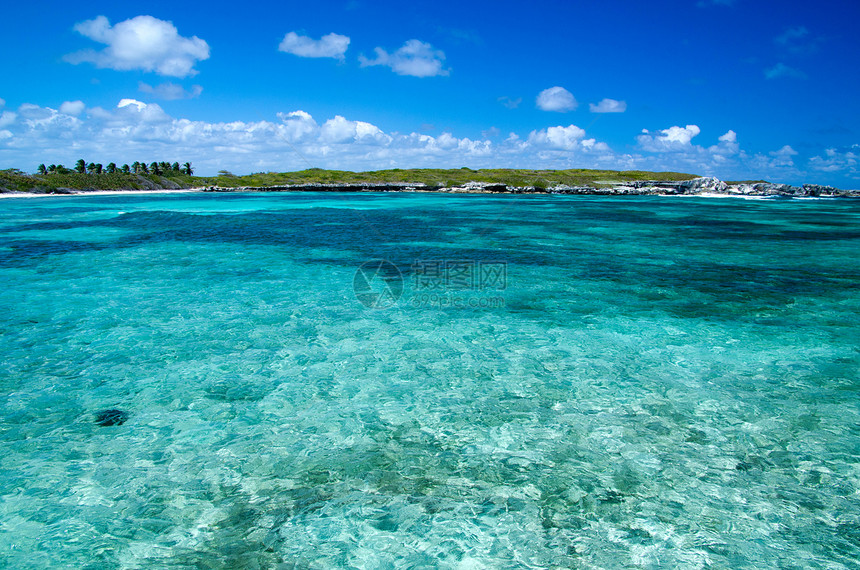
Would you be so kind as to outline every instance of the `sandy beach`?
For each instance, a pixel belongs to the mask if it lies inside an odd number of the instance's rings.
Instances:
[[[85,195],[97,195],[101,196],[110,195],[130,195],[153,194],[195,193],[203,191],[203,188],[194,188],[190,189],[169,189],[147,190],[110,190],[88,191],[78,191],[66,194],[32,193],[4,193],[0,194],[0,199],[5,198],[21,198],[44,197],[65,197]]]

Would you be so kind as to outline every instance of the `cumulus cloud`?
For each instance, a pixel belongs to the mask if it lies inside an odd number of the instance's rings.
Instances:
[[[332,143],[341,143],[339,144],[354,142],[383,144],[391,139],[386,135],[376,126],[366,122],[349,120],[339,115],[323,123],[320,133],[320,139],[325,142]]]
[[[91,40],[107,45],[103,50],[83,50],[65,56],[65,60],[73,64],[92,63],[98,67],[119,70],[141,70],[174,77],[186,77],[198,73],[193,66],[199,61],[209,59],[209,47],[207,42],[195,36],[189,38],[180,36],[177,29],[172,23],[146,15],[141,15],[111,26],[109,20],[103,16],[77,24],[73,29]]]
[[[628,170],[674,171],[736,179],[762,178],[780,182],[808,181],[843,186],[859,178],[860,146],[827,150],[805,162],[790,145],[768,152],[748,153],[739,147],[739,136],[732,129],[713,139],[711,146],[694,145],[695,137],[703,135],[695,125],[678,126],[639,135],[639,146],[630,152],[616,152],[605,143],[588,136],[584,129],[576,125],[559,125],[531,131],[526,137],[512,132],[503,139],[492,128],[477,140],[446,131],[437,136],[416,132],[405,134],[387,131],[377,125],[339,115],[319,121],[303,110],[280,113],[273,120],[211,122],[171,117],[156,103],[127,97],[112,108],[84,107],[78,115],[28,103],[0,113],[0,155],[5,167],[35,168],[38,162],[72,164],[80,157],[106,162],[128,163],[154,156],[192,162],[199,174],[212,174],[224,168],[238,173],[295,170],[310,166],[354,170],[430,167],[449,168],[468,165],[474,168],[598,168]],[[80,105],[66,105],[64,111],[77,111]],[[798,165],[808,164],[810,176]]]
[[[117,105],[117,108],[134,107],[139,111],[141,111],[147,107],[147,104],[137,100],[128,98],[123,98],[125,99],[121,99]]]
[[[77,116],[81,114],[85,108],[85,104],[79,100],[74,101],[67,101],[61,104],[59,109],[60,113],[63,113],[68,115]]]
[[[333,33],[322,36],[318,41],[306,36],[301,36],[294,32],[288,32],[281,42],[278,49],[281,51],[302,57],[317,58],[334,58],[342,61],[350,43],[350,38],[346,36]]]
[[[9,111],[3,111],[0,115],[0,128],[10,125],[15,122],[16,117],[17,119],[17,114],[13,112]]]
[[[737,142],[737,134],[733,130],[729,130],[728,132],[718,138],[719,141],[724,143],[733,144]]]
[[[643,130],[643,134],[637,136],[637,141],[642,149],[650,152],[671,152],[684,151],[690,147],[692,138],[696,136],[700,133],[699,127],[695,125],[688,125],[685,127],[673,126],[669,128],[652,133],[647,130]]]
[[[138,87],[139,91],[146,94],[152,95],[160,99],[169,100],[194,99],[200,96],[203,90],[202,86],[198,85],[193,85],[188,91],[180,85],[170,82],[163,83],[156,86],[152,86],[143,82],[139,82]]]
[[[855,180],[860,180],[860,145],[856,144],[847,149],[843,149],[829,148],[824,151],[824,156],[815,156],[810,159],[809,163],[811,168],[817,171],[834,173],[839,172],[843,172]]]
[[[580,146],[580,141],[585,137],[586,131],[575,125],[570,125],[566,127],[557,126],[537,131],[532,131],[528,138],[529,143],[565,150],[573,150]]]
[[[769,153],[772,158],[773,156],[773,164],[779,166],[794,166],[793,157],[798,154],[790,145],[785,145],[778,150]]]
[[[764,74],[767,79],[788,78],[804,79],[807,77],[805,73],[789,66],[781,62],[780,62],[765,70]]]
[[[592,113],[622,113],[626,111],[627,106],[626,102],[607,98],[603,98],[598,104],[591,103],[589,106]]]
[[[412,38],[392,54],[380,47],[375,48],[376,57],[372,60],[360,54],[359,60],[362,67],[381,65],[390,67],[396,74],[419,77],[448,76],[451,70],[443,68],[445,57],[444,51],[434,49],[432,45]]]
[[[722,163],[729,157],[738,154],[740,150],[740,148],[735,131],[730,130],[718,138],[718,144],[710,146],[708,150],[712,154],[714,162]]]
[[[467,164],[477,167],[498,167],[516,162],[526,166],[575,167],[580,155],[598,157],[597,152],[610,151],[605,144],[585,137],[585,131],[574,125],[553,127],[533,132],[526,141],[513,136],[494,144],[487,136],[477,140],[445,132],[436,136],[414,132],[407,134],[385,131],[376,125],[340,115],[318,122],[307,112],[300,110],[278,114],[276,119],[252,122],[243,121],[209,122],[170,117],[158,104],[125,97],[113,108],[88,107],[80,119],[47,107],[26,104],[3,120],[10,135],[0,142],[0,156],[12,163],[24,166],[33,161],[72,164],[81,156],[103,161],[128,162],[155,155],[191,161],[202,175],[226,168],[238,172],[269,170],[289,170],[314,166],[355,170],[394,167],[457,167]],[[598,165],[611,168],[611,162]]]
[[[566,112],[574,110],[578,105],[577,101],[571,93],[562,87],[556,86],[544,90],[539,94],[536,100],[536,104],[538,108],[545,111]]]

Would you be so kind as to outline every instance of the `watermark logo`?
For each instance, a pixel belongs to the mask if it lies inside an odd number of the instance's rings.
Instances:
[[[394,306],[402,295],[404,286],[402,273],[397,266],[386,260],[378,259],[366,262],[359,267],[355,274],[353,282],[353,288],[356,298],[366,307],[376,309],[382,309]]]
[[[405,300],[409,305],[418,308],[501,308],[505,306],[505,298],[501,294],[508,286],[507,262],[472,260],[416,260],[408,270],[411,277],[411,296]],[[393,264],[385,260],[373,260],[363,264],[356,272],[353,285],[356,297],[365,307],[377,309],[389,308],[397,304],[404,292],[403,273]]]
[[[467,291],[504,290],[507,286],[507,264],[503,262],[487,262],[471,260],[417,260],[412,264],[413,286],[414,291]]]

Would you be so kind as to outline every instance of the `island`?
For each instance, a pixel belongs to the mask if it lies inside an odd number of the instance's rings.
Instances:
[[[193,190],[209,192],[422,192],[502,194],[629,195],[671,195],[789,197],[860,197],[860,190],[845,190],[818,184],[787,185],[760,180],[723,181],[711,176],[671,172],[623,171],[579,169],[558,170],[506,169],[398,169],[358,172],[312,168],[293,172],[236,175],[224,170],[212,177],[194,176],[190,163],[181,168],[175,163],[163,162],[164,168],[138,169],[120,169],[82,168],[78,167],[75,171],[52,165],[48,170],[41,164],[38,173],[29,174],[17,169],[0,170],[0,194],[13,195],[81,194],[99,191],[166,191]]]

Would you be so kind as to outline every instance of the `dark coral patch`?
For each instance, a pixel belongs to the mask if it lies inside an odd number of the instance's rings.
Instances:
[[[121,425],[127,421],[130,416],[129,412],[117,409],[109,409],[100,411],[95,414],[95,423],[101,426],[116,426]]]

